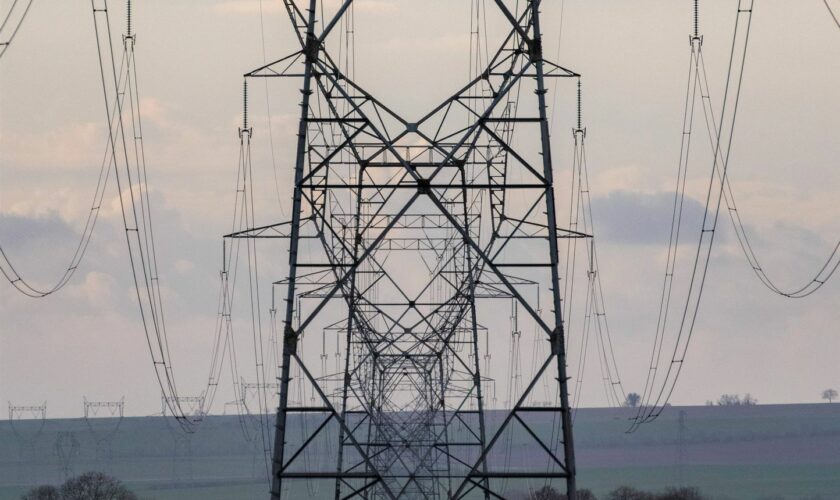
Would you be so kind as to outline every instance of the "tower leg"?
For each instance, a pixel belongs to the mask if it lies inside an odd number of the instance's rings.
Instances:
[[[294,312],[301,210],[303,173],[306,157],[307,118],[309,111],[309,101],[311,93],[313,64],[313,58],[317,56],[317,47],[314,54],[308,53],[306,57],[302,91],[301,114],[298,131],[293,204],[289,256],[290,265],[284,325],[284,329],[278,411],[276,421],[274,452],[272,462],[272,482],[271,493],[272,499],[280,500],[282,491],[282,479],[281,474],[284,462],[291,356],[295,353],[300,332],[296,332],[292,326]],[[310,44],[315,40],[314,26],[315,22],[316,0],[310,0],[308,12],[307,39]]]
[[[564,459],[567,473],[566,482],[568,500],[576,500],[576,474],[571,419],[571,409],[569,403],[565,345],[565,334],[563,325],[560,290],[560,281],[558,269],[557,227],[553,179],[553,167],[551,155],[549,126],[546,110],[546,92],[542,53],[542,45],[539,8],[540,1],[532,0],[530,4],[533,25],[532,58],[535,64],[543,166],[543,175],[546,181],[546,208],[551,268],[551,284],[552,300],[555,328],[551,340],[552,353],[556,359],[560,389],[562,434],[564,449]]]

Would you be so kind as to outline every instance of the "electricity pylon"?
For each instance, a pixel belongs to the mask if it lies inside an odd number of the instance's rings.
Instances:
[[[113,452],[112,443],[123,421],[125,404],[123,397],[118,401],[90,401],[84,396],[83,401],[84,419],[95,444],[96,459],[110,465],[113,458]],[[104,425],[101,417],[110,417]]]
[[[301,50],[246,74],[246,78],[298,78],[302,81],[291,221],[231,233],[226,238],[288,238],[290,275],[277,283],[286,287],[273,466],[272,498],[299,498],[295,484],[316,481],[329,485],[329,498],[503,498],[518,485],[555,480],[565,481],[569,499],[575,499],[575,472],[558,267],[558,238],[587,236],[558,228],[546,100],[548,79],[580,76],[543,58],[539,0],[519,2],[498,0],[489,8],[506,26],[496,48],[484,55],[485,66],[462,88],[417,121],[405,119],[364,90],[330,48],[352,14],[353,0],[345,0],[327,16],[317,0],[306,0],[306,7],[284,0]],[[480,332],[498,316],[499,300],[514,300],[544,346],[533,359],[530,376],[521,383],[504,412],[489,414],[482,390],[489,378],[481,373]],[[300,351],[302,340],[323,352],[334,337],[340,362],[337,373]],[[499,466],[510,432],[529,453],[509,467]],[[551,306],[543,317],[534,297],[535,285],[551,292]],[[552,405],[537,404],[535,386],[550,385],[556,397]],[[327,463],[314,464],[310,452],[316,446],[331,450]],[[323,446],[327,436],[335,436],[331,449]]]
[[[63,479],[66,480],[74,474],[74,460],[78,457],[80,450],[80,444],[76,436],[75,431],[60,431],[57,435],[54,445],[55,453],[59,460]]]
[[[170,414],[172,408],[178,408],[195,421],[200,421],[206,416],[203,410],[205,406],[205,396],[203,394],[196,396],[177,396],[173,397],[161,395],[161,416],[172,438],[172,476],[175,481],[184,479],[181,474],[184,469],[178,465],[186,467],[186,479],[193,479],[193,461],[192,440],[195,432],[183,432],[183,428],[173,426],[168,417],[176,417]]]
[[[13,405],[9,401],[9,422],[18,443],[19,451],[19,479],[28,482],[33,482],[35,468],[30,465],[35,462],[37,454],[37,443],[45,427],[47,406],[46,401],[41,405]]]

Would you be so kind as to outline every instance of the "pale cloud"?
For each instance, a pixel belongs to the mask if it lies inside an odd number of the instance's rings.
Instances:
[[[90,306],[99,309],[107,309],[113,306],[117,284],[113,276],[103,272],[93,271],[85,274],[83,280],[77,284],[69,285],[67,295],[71,298],[84,301]]]
[[[356,9],[360,11],[383,13],[394,13],[398,11],[398,7],[395,1],[381,0],[357,0],[354,4]]]
[[[224,15],[259,15],[261,11],[264,14],[274,14],[286,11],[279,0],[230,0],[218,3],[212,6],[212,10],[216,13]],[[353,6],[357,11],[379,13],[393,13],[398,11],[398,7],[395,2],[384,0],[357,0],[353,2]],[[323,2],[325,7],[329,11],[334,11],[343,3],[338,0],[328,0]]]
[[[276,131],[279,126],[279,132],[285,135],[282,137],[290,137],[296,133],[298,124],[299,117],[290,113],[278,115],[272,116],[272,125]]]
[[[631,164],[629,165],[621,165],[597,172],[590,180],[590,184],[593,188],[602,193],[607,193],[618,190],[645,193],[650,193],[656,189],[651,184],[648,170],[637,164]],[[673,185],[667,187],[673,189]]]
[[[194,263],[188,260],[180,259],[175,262],[174,267],[175,271],[181,274],[185,274],[195,269]]]
[[[460,34],[456,34],[439,36],[434,38],[429,41],[429,47],[439,51],[462,51],[466,52],[469,50],[470,42],[470,35],[466,33],[462,33]]]
[[[241,74],[262,64],[258,0],[143,2],[149,16],[169,12],[144,25],[138,48],[144,127],[160,263],[174,359],[180,384],[187,393],[203,386],[215,313],[221,236],[229,228],[241,121]],[[667,243],[643,245],[607,238],[610,229],[644,213],[668,224],[674,186],[687,52],[684,23],[670,22],[686,12],[674,3],[624,9],[620,2],[568,2],[561,63],[585,74],[585,119],[592,135],[588,147],[593,197],[604,199],[621,191],[626,212],[595,209],[599,256],[619,364],[628,390],[641,391],[650,350]],[[768,269],[785,284],[796,284],[812,273],[840,231],[836,193],[840,172],[836,167],[837,143],[830,140],[837,114],[836,69],[835,27],[814,25],[808,37],[768,31],[764,40],[779,46],[752,52],[743,111],[739,113],[737,156],[731,165],[733,188]],[[119,204],[112,178],[89,256],[68,289],[45,301],[25,301],[10,286],[0,287],[0,354],[0,400],[50,399],[50,415],[77,416],[82,392],[125,394],[134,415],[156,411],[159,404],[133,290]],[[65,265],[88,207],[107,139],[94,54],[73,50],[60,60],[62,79],[42,79],[34,86],[18,75],[38,75],[54,53],[55,37],[20,38],[34,62],[3,72],[0,93],[0,166],[3,213],[51,221],[22,220],[32,235],[12,250],[23,270],[50,279]],[[810,298],[792,303],[775,298],[758,284],[730,232],[730,241],[717,240],[698,328],[675,402],[699,403],[725,392],[751,392],[764,402],[818,401],[817,389],[836,382],[838,280]],[[357,81],[398,111],[423,112],[461,84],[467,72],[469,19],[453,12],[451,1],[356,0],[357,26]],[[300,98],[298,81],[271,79],[271,110],[265,110],[263,82],[255,84],[251,96],[255,189],[270,192],[268,203],[258,198],[259,221],[273,222],[274,184],[265,116],[271,114],[281,194],[288,205]],[[298,49],[280,0],[263,0],[269,61]],[[711,78],[720,83],[727,55],[715,52],[728,42],[731,17],[728,7],[725,18],[709,11],[705,42]],[[85,27],[78,34],[53,33],[67,46],[92,51],[89,11],[82,9],[71,24],[50,9],[41,12],[44,25]],[[814,83],[802,98],[820,101],[819,107],[804,108],[779,81],[778,60],[798,65],[790,78]],[[807,13],[762,3],[762,26],[808,24]],[[264,280],[283,278],[287,270],[285,247],[268,246],[260,267]],[[558,210],[568,210],[568,158],[555,151]],[[709,161],[692,162],[689,192],[694,200],[707,184]],[[21,102],[40,107],[44,95],[65,96],[50,117],[14,107]],[[808,112],[800,120],[763,117],[760,113],[777,115],[782,104]],[[570,113],[558,113],[554,137],[567,143]],[[582,404],[604,404],[598,390],[586,389]],[[799,136],[796,146],[774,139],[791,130]],[[0,243],[20,242],[21,234],[2,230]],[[545,16],[547,37],[556,35],[556,17]],[[493,356],[504,360],[507,342],[499,342]],[[590,358],[592,385],[596,387],[598,361]],[[212,39],[190,36],[203,30],[214,34]],[[324,8],[337,9],[340,0],[330,0]],[[517,210],[527,200],[511,200]],[[61,376],[74,369],[74,381]],[[758,369],[744,370],[746,359]]]
[[[48,217],[55,215],[75,226],[82,227],[91,207],[91,201],[93,197],[93,184],[84,189],[74,186],[41,187],[24,192],[17,190],[11,190],[3,195],[2,214],[24,217]],[[95,181],[95,172],[91,168],[90,177],[91,184]]]
[[[601,241],[624,244],[645,244],[660,247],[666,246],[669,238],[669,229],[674,201],[674,193],[665,191],[648,194],[617,190],[609,193],[605,196],[596,196],[592,201],[597,235]],[[682,209],[682,224],[685,229],[679,243],[684,244],[696,245],[696,228],[700,227],[705,208],[701,201],[685,196]],[[716,241],[719,245],[725,237],[719,235]]]
[[[396,35],[388,39],[383,45],[386,52],[392,54],[399,54],[410,53],[414,54],[412,59],[416,60],[422,55],[439,54],[444,53],[469,54],[470,38],[469,34],[461,34],[430,36],[416,36],[412,33],[410,36],[400,35]],[[425,69],[417,65],[414,69],[418,72]]]
[[[261,0],[232,0],[218,3],[211,7],[214,12],[223,15],[246,15],[259,14],[262,8],[262,13],[281,13],[282,7],[279,1]]]
[[[104,124],[97,122],[73,122],[48,128],[35,130],[29,132],[19,132],[13,129],[9,132],[0,134],[0,150],[4,151],[4,164],[30,168],[47,167],[54,169],[75,169],[88,165],[100,165],[107,141],[107,135]]]
[[[170,125],[168,111],[165,107],[164,103],[159,99],[154,97],[144,97],[140,99],[140,111],[144,121],[149,121],[154,123],[159,126],[166,126]]]
[[[121,198],[124,199],[127,207],[130,202],[131,191],[125,186],[120,194],[115,194],[103,201],[100,209],[102,213],[101,215],[117,217],[121,217],[122,213],[122,203]]]

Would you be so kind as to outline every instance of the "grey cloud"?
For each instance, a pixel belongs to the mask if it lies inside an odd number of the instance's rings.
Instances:
[[[12,214],[0,214],[0,241],[5,249],[12,251],[27,251],[39,246],[56,244],[60,245],[69,244],[76,238],[74,230],[55,212],[51,212],[44,216],[24,216]]]
[[[195,290],[213,290],[217,284],[221,249],[220,238],[210,234],[195,235],[187,228],[179,211],[167,206],[166,200],[158,193],[151,194],[155,208],[153,214],[159,273],[162,285],[172,290],[178,309],[213,314],[215,305],[212,294],[209,300]],[[60,276],[69,264],[81,237],[81,219],[78,230],[54,211],[42,216],[0,214],[0,243],[15,269],[22,277],[38,286],[49,286]],[[78,270],[68,285],[68,290],[77,287],[85,287],[88,273],[99,273],[111,280],[122,297],[116,302],[119,312],[133,318],[137,311],[130,292],[134,287],[121,220],[103,215],[99,219]],[[66,314],[79,309],[92,314],[103,313],[95,306],[76,299],[56,302],[56,313]],[[31,307],[26,298],[18,298],[12,288],[6,285],[3,290],[4,296],[23,307]],[[185,271],[178,272],[179,262],[190,262]]]
[[[658,192],[650,194],[625,191],[614,191],[605,196],[592,198],[596,237],[614,243],[667,245],[669,239],[671,219],[675,194],[667,192]],[[696,241],[704,212],[704,205],[695,199],[686,196],[683,207],[681,243]],[[720,223],[725,222],[721,218]]]

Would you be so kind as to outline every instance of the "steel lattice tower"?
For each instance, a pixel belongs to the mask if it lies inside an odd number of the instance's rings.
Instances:
[[[564,480],[571,499],[575,499],[575,475],[558,264],[558,238],[586,236],[557,228],[545,81],[579,75],[543,59],[538,0],[519,2],[497,0],[492,9],[503,17],[508,31],[478,76],[418,121],[405,120],[359,86],[328,52],[328,43],[354,0],[344,0],[333,14],[319,22],[320,3],[308,0],[305,8],[287,0],[283,2],[295,29],[301,50],[246,74],[246,78],[299,78],[302,84],[291,221],[231,233],[227,238],[289,238],[289,275],[278,283],[286,288],[280,360],[279,401],[274,439],[272,498],[296,497],[287,487],[296,481],[319,481],[330,486],[320,491],[319,498],[505,498],[508,482]],[[545,347],[502,416],[489,419],[484,394],[490,377],[482,372],[482,321],[493,322],[493,302],[512,300],[532,324]],[[503,467],[494,455],[515,426],[531,452],[545,457],[538,465],[524,463]],[[326,353],[327,334],[338,339],[336,374],[301,355],[300,343],[308,337]],[[532,295],[538,286],[550,293],[550,308],[544,318]],[[550,383],[555,402],[535,404],[535,387]],[[328,464],[312,463],[314,448],[328,455]],[[295,397],[295,383],[307,386]]]

